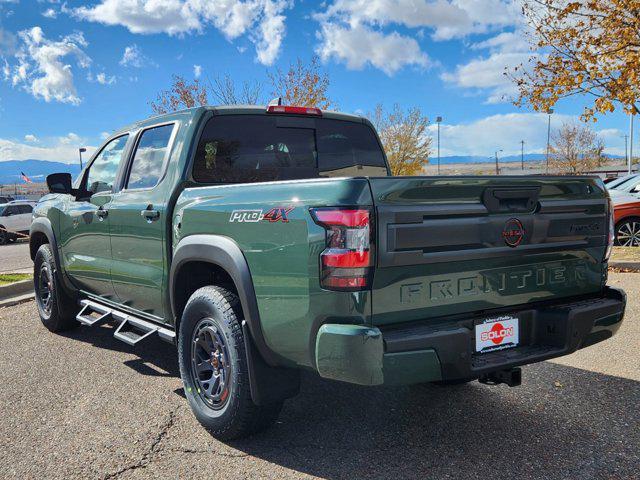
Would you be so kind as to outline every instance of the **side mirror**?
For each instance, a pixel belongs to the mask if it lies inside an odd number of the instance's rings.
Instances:
[[[55,173],[47,176],[46,180],[48,188],[51,193],[55,193],[70,194],[72,190],[72,181],[71,174],[67,173]]]

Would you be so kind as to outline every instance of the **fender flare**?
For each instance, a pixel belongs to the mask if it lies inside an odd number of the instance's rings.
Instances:
[[[177,323],[178,317],[175,294],[175,281],[182,266],[189,262],[199,261],[216,265],[222,268],[229,274],[236,286],[246,322],[256,347],[259,352],[268,365],[275,367],[278,363],[277,356],[267,345],[263,334],[254,286],[248,264],[237,243],[228,237],[218,235],[197,234],[186,237],[179,241],[174,252],[171,264],[169,278],[169,291],[172,314]]]
[[[76,290],[71,283],[65,274],[60,259],[60,254],[56,238],[54,234],[53,228],[49,219],[45,217],[38,217],[33,220],[29,232],[30,240],[29,238],[30,256],[34,261],[36,253],[32,247],[32,239],[34,233],[41,233],[46,236],[54,257],[55,269],[61,284],[66,293],[71,296],[75,295]]]

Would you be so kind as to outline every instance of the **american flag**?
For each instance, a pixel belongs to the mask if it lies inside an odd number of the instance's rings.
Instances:
[[[23,172],[21,172],[21,179],[26,183],[33,183],[31,179]]]

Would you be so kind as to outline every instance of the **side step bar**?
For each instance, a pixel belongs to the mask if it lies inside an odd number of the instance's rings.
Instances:
[[[174,331],[163,327],[138,317],[114,309],[93,301],[85,299],[80,301],[82,308],[76,317],[79,323],[88,326],[98,325],[110,321],[120,322],[114,334],[115,338],[133,346],[156,332],[162,340],[173,343],[176,335]]]

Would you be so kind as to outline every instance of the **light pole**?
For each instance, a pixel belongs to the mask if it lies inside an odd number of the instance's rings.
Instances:
[[[440,124],[442,121],[442,116],[438,116],[436,117],[437,129],[437,158],[438,162],[437,167],[437,174],[440,175]]]
[[[550,108],[547,112],[548,116],[548,124],[547,139],[546,160],[546,173],[549,173],[549,165],[550,143],[550,128],[551,116],[554,112],[554,110]]]
[[[495,161],[496,175],[499,175],[499,166],[498,153],[503,151],[502,149],[495,151]]]
[[[524,140],[521,140],[521,168],[524,172]]]
[[[628,174],[632,174],[633,154],[633,128],[634,118],[636,111],[635,105],[630,115],[629,139],[629,155],[627,160],[628,170]]]
[[[82,153],[86,152],[86,148],[82,147],[80,148],[79,149],[79,155],[80,165],[80,169],[81,171],[83,167],[82,158]]]
[[[625,163],[628,163],[628,135],[624,135],[623,137],[625,141]]]

